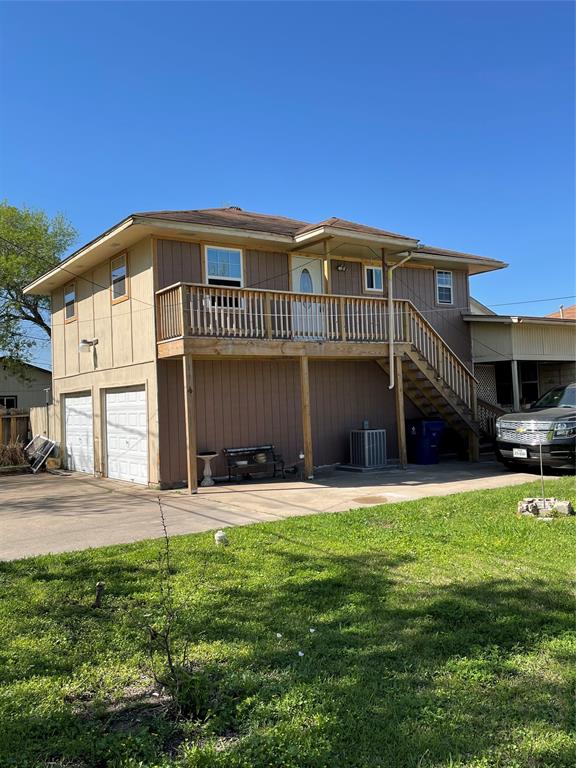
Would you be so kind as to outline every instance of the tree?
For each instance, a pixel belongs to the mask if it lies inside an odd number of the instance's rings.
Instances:
[[[58,265],[63,255],[77,238],[77,231],[61,213],[51,218],[43,210],[34,210],[26,207],[18,208],[3,200],[0,204],[0,349],[5,357],[3,363],[15,370],[21,369],[23,363],[29,359],[34,348],[41,341],[51,337],[49,317],[50,299],[44,296],[24,295],[23,288],[40,275]]]

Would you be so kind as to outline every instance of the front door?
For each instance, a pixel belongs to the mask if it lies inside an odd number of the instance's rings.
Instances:
[[[292,303],[292,312],[293,334],[295,339],[323,339],[325,334],[325,327],[324,308],[321,302],[312,298],[308,300],[300,298]],[[292,256],[292,286],[294,292],[302,294],[320,295],[324,293],[323,259],[301,256]]]

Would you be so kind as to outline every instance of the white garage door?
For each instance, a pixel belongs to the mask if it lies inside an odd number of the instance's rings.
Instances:
[[[147,422],[146,393],[143,387],[107,391],[105,397],[107,464],[107,473],[108,477],[147,485],[148,479]]]
[[[92,474],[94,470],[93,438],[93,422],[92,397],[88,394],[81,395],[67,395],[64,399],[65,431],[64,429],[65,457],[66,465],[68,469]]]

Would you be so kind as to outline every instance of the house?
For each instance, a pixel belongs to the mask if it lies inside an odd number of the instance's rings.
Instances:
[[[566,307],[560,305],[559,311],[546,315],[546,317],[554,318],[567,319],[576,319],[576,304]]]
[[[480,410],[489,410],[495,416],[507,411],[519,411],[537,399],[553,386],[576,381],[576,317],[572,317],[569,309],[564,310],[564,317],[560,312],[543,317],[498,315],[471,297],[470,312],[462,318],[470,326],[471,332],[474,371],[477,379]]]
[[[54,436],[70,469],[167,488],[185,484],[194,492],[198,483],[197,452],[219,452],[212,469],[216,475],[226,474],[221,449],[273,443],[290,466],[303,457],[305,475],[312,478],[315,467],[348,461],[349,431],[365,424],[386,429],[388,457],[406,463],[405,419],[422,415],[443,417],[454,432],[468,441],[472,459],[477,450],[476,396],[469,325],[461,315],[470,313],[469,276],[506,267],[501,261],[423,245],[415,238],[335,218],[313,223],[232,208],[134,213],[107,230],[28,286],[25,293],[52,295]]]
[[[27,410],[33,406],[43,406],[48,402],[52,376],[49,370],[30,364],[24,364],[21,375],[14,372],[3,363],[4,358],[0,357],[0,409],[10,409]]]

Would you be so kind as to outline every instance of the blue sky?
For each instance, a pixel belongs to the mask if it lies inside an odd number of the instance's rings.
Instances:
[[[510,262],[510,269],[472,279],[473,294],[490,305],[575,294],[574,215],[574,7],[566,2],[245,3],[88,3],[2,3],[1,7],[2,47],[1,195],[12,203],[64,212],[80,231],[80,245],[133,211],[239,205],[245,209],[282,214],[313,221],[335,215],[414,236],[427,243],[490,256]],[[497,307],[504,313],[542,314],[557,309],[558,301]],[[37,359],[49,360],[46,349]]]

